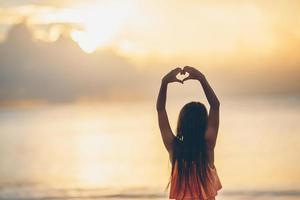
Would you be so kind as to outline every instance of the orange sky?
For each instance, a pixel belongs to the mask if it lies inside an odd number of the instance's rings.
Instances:
[[[129,72],[127,79],[123,77],[122,81],[128,83],[127,89],[131,92],[133,88],[144,91],[148,90],[139,88],[137,82],[144,79],[138,76],[147,76],[149,90],[154,94],[155,89],[151,87],[165,72],[173,67],[187,65],[196,66],[208,74],[213,83],[220,92],[228,93],[258,95],[274,94],[287,95],[285,94],[299,95],[300,87],[298,75],[300,70],[300,59],[298,55],[300,48],[300,3],[296,1],[221,1],[198,1],[194,0],[184,1],[139,1],[135,0],[111,1],[42,1],[23,1],[0,2],[0,37],[2,41],[0,50],[1,62],[1,73],[11,77],[12,83],[6,83],[9,87],[3,89],[3,96],[11,95],[9,91],[16,92],[11,98],[21,98],[35,96],[23,88],[13,88],[15,82],[21,82],[19,73],[21,68],[27,72],[27,68],[35,68],[28,76],[44,76],[49,80],[48,84],[54,87],[56,92],[60,90],[58,96],[66,93],[59,86],[55,87],[50,80],[55,80],[55,74],[68,71],[68,75],[74,79],[65,80],[61,77],[62,84],[66,84],[71,88],[80,82],[82,91],[77,91],[79,96],[96,93],[91,87],[94,82],[100,86],[104,84],[93,75],[105,70],[110,83],[108,90],[114,88],[113,95],[127,92],[116,84],[119,80],[112,76],[116,70],[122,69]],[[25,19],[30,29],[30,33],[22,27],[14,31],[14,24]],[[91,69],[82,79],[80,70],[88,65]],[[42,51],[47,51],[50,56],[41,62],[36,55],[43,57]],[[24,77],[24,81],[31,87],[39,84]],[[45,61],[45,74],[39,70],[38,66],[43,65]],[[68,40],[64,43],[57,39],[62,35]],[[83,52],[79,52],[73,43],[77,42]],[[36,41],[31,43],[27,41],[31,34]],[[20,48],[24,42],[31,50]],[[74,64],[72,60],[75,56],[81,60]],[[49,59],[51,57],[64,56],[59,60]],[[76,91],[66,97],[74,98]],[[21,65],[15,61],[26,59]],[[51,94],[45,94],[42,98],[50,98]],[[78,70],[69,71],[68,65]],[[4,66],[15,66],[14,70]],[[28,90],[36,91],[36,87]],[[68,52],[74,52],[73,57]]]
[[[29,1],[19,4],[3,7],[0,16],[0,23],[9,24],[19,20],[23,16],[27,16],[28,22],[35,25],[54,23],[72,24],[70,30],[73,39],[77,41],[84,51],[91,52],[104,46],[114,46],[127,54],[137,56],[147,56],[151,54],[167,57],[177,55],[182,55],[194,58],[201,55],[206,56],[212,54],[243,54],[242,50],[259,52],[265,54],[271,53],[287,43],[286,37],[293,37],[299,40],[300,34],[300,16],[299,12],[300,4],[296,1],[278,1],[274,2],[266,1],[224,1],[220,3],[216,1],[187,1],[183,2],[177,1],[142,1],[124,0],[117,3],[113,1],[76,1],[72,4],[66,0],[65,5],[54,1],[49,1],[39,4]],[[60,26],[54,26],[48,30],[44,30],[36,25],[36,37],[55,40],[58,34],[66,28]]]

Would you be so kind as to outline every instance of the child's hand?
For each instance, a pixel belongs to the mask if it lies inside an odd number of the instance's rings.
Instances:
[[[190,79],[200,80],[205,77],[204,76],[199,70],[198,70],[194,68],[189,66],[185,66],[182,71],[183,71],[183,74],[188,73],[188,77],[187,77],[182,80],[183,82]]]
[[[179,73],[182,74],[183,74],[183,73],[182,69],[178,67],[179,68],[176,68],[172,70],[167,74],[163,77],[163,82],[168,83],[176,82],[183,83],[183,80],[181,80],[176,77]]]

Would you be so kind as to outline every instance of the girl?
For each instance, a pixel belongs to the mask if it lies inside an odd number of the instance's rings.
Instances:
[[[163,77],[157,101],[157,107],[159,126],[164,145],[167,149],[172,166],[170,181],[168,187],[171,183],[169,197],[170,199],[209,200],[214,200],[218,190],[222,188],[214,163],[214,150],[216,142],[219,124],[219,108],[220,104],[218,99],[213,90],[210,86],[203,74],[193,67],[186,66],[182,69],[176,68]],[[182,83],[191,79],[198,80],[201,84],[210,106],[208,114],[206,108],[201,102],[191,102],[184,105],[180,112],[177,124],[176,137],[172,132],[165,107],[166,103],[166,99],[167,87],[169,83],[176,82]],[[176,76],[179,74],[185,74],[188,73],[189,76],[180,81]]]

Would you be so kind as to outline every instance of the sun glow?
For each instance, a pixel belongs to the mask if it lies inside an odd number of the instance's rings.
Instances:
[[[285,22],[285,18],[281,16],[280,12],[264,12],[264,6],[256,3],[242,3],[232,4],[224,2],[219,4],[210,3],[210,1],[197,1],[189,3],[153,1],[142,1],[130,0],[112,1],[95,0],[91,1],[76,1],[61,7],[38,5],[28,5],[20,7],[1,9],[0,20],[5,24],[17,23],[17,18],[26,18],[26,22],[33,27],[34,36],[39,39],[54,43],[60,36],[69,36],[79,45],[81,49],[88,53],[94,52],[98,48],[114,49],[119,53],[135,60],[145,61],[159,57],[167,60],[184,55],[190,60],[199,60],[199,55],[210,62],[214,59],[207,55],[233,57],[233,60],[239,59],[243,56],[259,53],[266,55],[276,51],[282,51],[282,45],[293,46],[285,39],[294,35],[297,39],[300,33],[296,14],[290,15],[290,23],[286,28],[287,32],[281,31]],[[0,30],[0,41],[5,39],[5,32]],[[173,8],[181,8],[179,13]]]
[[[82,30],[72,30],[71,35],[72,39],[75,40],[84,51],[90,53],[94,51],[99,47],[104,46],[108,44],[117,37],[121,29],[125,26],[128,19],[133,13],[134,9],[133,5],[127,4],[114,4],[112,1],[108,4],[97,4],[93,5],[81,6],[78,13],[80,13],[81,17]]]

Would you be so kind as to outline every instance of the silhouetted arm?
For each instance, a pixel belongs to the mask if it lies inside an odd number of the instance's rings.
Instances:
[[[198,80],[201,84],[205,94],[210,106],[208,117],[208,125],[207,130],[205,134],[205,138],[208,143],[210,147],[214,148],[216,143],[217,136],[219,127],[219,111],[220,103],[216,95],[208,82],[203,74],[196,69],[188,66],[187,66],[183,68],[184,72],[188,72],[190,75],[185,79],[194,79]]]
[[[181,70],[180,68],[176,68],[170,72],[162,79],[160,88],[157,100],[156,107],[158,115],[158,121],[160,130],[164,145],[169,153],[172,152],[172,143],[175,136],[174,135],[172,131],[169,123],[168,116],[166,111],[166,107],[167,89],[169,83],[176,82],[183,82],[176,78],[176,76]]]
[[[210,85],[206,79],[205,76],[204,76],[199,79],[199,80],[202,86],[207,99],[210,105],[209,113],[208,118],[208,125],[207,130],[205,134],[205,138],[210,145],[210,146],[214,148],[216,143],[217,136],[219,127],[219,111],[220,103],[218,99]]]

